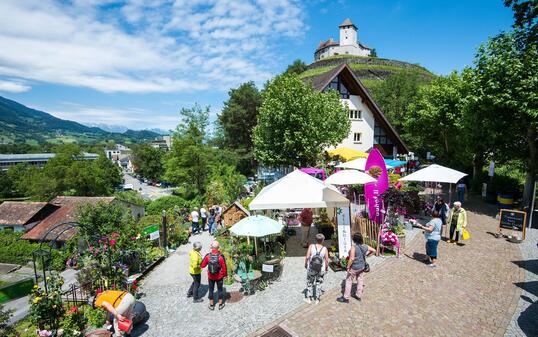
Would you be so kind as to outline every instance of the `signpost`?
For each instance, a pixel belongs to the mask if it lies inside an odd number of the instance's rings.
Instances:
[[[522,211],[518,211],[507,209],[501,209],[500,212],[499,229],[499,233],[503,228],[506,229],[522,232],[522,239],[525,239],[526,228],[525,223],[526,225],[526,212]]]
[[[348,253],[351,248],[351,225],[350,212],[348,207],[344,207],[342,208],[337,208],[336,212],[337,212],[338,235],[339,253],[339,257],[347,257]]]

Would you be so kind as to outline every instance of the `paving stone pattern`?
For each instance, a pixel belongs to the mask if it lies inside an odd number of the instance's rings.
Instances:
[[[300,231],[288,240],[288,255],[284,261],[283,273],[280,280],[272,284],[266,289],[244,298],[236,303],[228,303],[222,311],[208,309],[207,288],[207,275],[205,269],[202,274],[202,291],[205,295],[204,302],[195,304],[185,296],[192,280],[188,272],[188,255],[191,245],[182,246],[179,250],[172,254],[144,280],[140,289],[146,295],[140,300],[144,302],[150,315],[146,325],[139,327],[134,331],[133,336],[155,337],[188,336],[244,336],[254,332],[265,325],[301,306],[304,296],[303,291],[306,284],[306,273],[304,267],[304,255],[306,250],[299,246]],[[325,291],[339,286],[345,275],[343,272],[335,273],[330,270],[324,281]],[[196,236],[190,241],[202,241],[204,253],[208,251],[211,238],[205,231],[202,235]],[[390,260],[376,257],[370,261],[371,266]],[[228,292],[238,290],[239,284],[225,286]],[[333,296],[322,296],[322,303],[326,300],[333,304]],[[312,239],[316,233],[314,229],[310,234]]]
[[[538,245],[538,229],[531,229],[527,231],[525,241],[519,245],[521,252],[523,261],[513,261],[524,269],[525,277],[524,281],[517,284],[523,291],[519,299],[516,310],[506,332],[505,336],[509,337],[538,336]]]
[[[495,239],[489,232],[495,232],[498,224],[488,211],[472,205],[465,205],[469,212],[469,228],[473,237],[463,246],[457,246],[441,241],[439,245],[439,268],[432,269],[416,259],[422,257],[424,252],[424,238],[420,234],[405,250],[405,257],[398,259],[391,259],[376,267],[365,277],[365,288],[362,302],[351,299],[349,304],[335,302],[340,293],[340,289],[334,289],[326,294],[325,300],[317,306],[303,305],[290,314],[266,326],[253,335],[259,335],[278,324],[294,336],[461,336],[504,336],[519,301],[521,290],[516,284],[524,279],[523,269],[513,262],[522,260],[518,246],[503,239]]]

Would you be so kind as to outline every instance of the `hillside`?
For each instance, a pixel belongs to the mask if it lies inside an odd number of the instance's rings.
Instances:
[[[116,133],[108,132],[96,127],[89,127],[73,121],[65,120],[55,117],[45,112],[29,108],[19,103],[0,96],[0,143],[27,143],[31,144],[46,143],[74,143],[89,144],[101,141],[113,140],[117,142],[137,142],[154,139],[158,134],[149,130],[138,131],[128,130],[124,133]]]
[[[313,63],[308,66],[306,71],[298,75],[302,78],[306,78],[322,74],[344,63],[348,64],[358,78],[366,87],[370,91],[374,91],[377,86],[390,76],[396,73],[406,71],[418,73],[422,79],[426,82],[432,79],[435,75],[422,66],[401,61],[372,57],[362,57],[347,55],[339,55],[320,60]]]

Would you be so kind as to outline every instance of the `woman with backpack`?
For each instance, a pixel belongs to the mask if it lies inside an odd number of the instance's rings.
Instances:
[[[210,246],[211,252],[206,255],[203,260],[200,267],[202,268],[208,267],[209,299],[209,310],[215,310],[214,297],[214,290],[216,284],[217,286],[217,292],[218,296],[219,310],[223,309],[225,305],[223,301],[223,280],[227,275],[226,262],[223,255],[219,252],[219,244],[217,241],[213,241]]]
[[[328,271],[328,253],[327,248],[323,246],[323,243],[325,238],[323,234],[316,234],[316,243],[309,246],[305,259],[305,267],[307,270],[307,295],[305,299],[306,303],[311,303],[313,299],[316,305],[319,303],[320,297],[323,291],[322,286],[325,273]]]
[[[366,256],[375,253],[375,249],[365,244],[362,235],[359,233],[354,234],[352,239],[354,244],[351,248],[348,257],[347,272],[344,295],[336,300],[339,302],[348,303],[350,296],[360,301],[362,296],[364,280],[363,277],[364,272],[369,271],[369,267],[366,261]],[[352,282],[355,278],[357,281],[357,287],[355,295],[351,295]]]

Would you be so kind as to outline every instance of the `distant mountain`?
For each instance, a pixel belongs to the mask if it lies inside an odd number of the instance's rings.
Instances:
[[[168,129],[168,131],[163,129],[157,128],[152,128],[150,129],[146,129],[146,130],[154,132],[161,135],[169,135],[171,133]]]
[[[29,108],[19,103],[0,96],[0,143],[71,143],[73,142],[85,144],[111,140],[128,143],[145,141],[154,139],[159,134],[145,130],[141,132],[128,130],[124,133],[107,132],[97,127],[89,127],[73,121],[65,120],[55,117],[45,112]]]
[[[128,130],[128,128],[124,126],[118,125],[113,125],[101,123],[85,123],[83,124],[89,127],[96,127],[107,132],[118,133],[123,133]]]
[[[130,129],[122,133],[124,136],[136,139],[154,139],[159,136],[161,135],[157,133],[149,130],[130,130]]]

